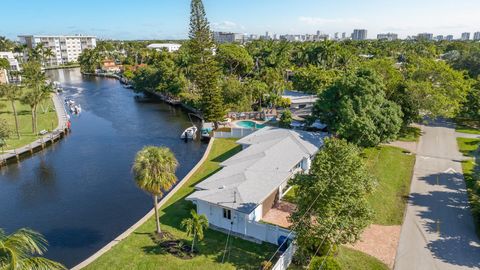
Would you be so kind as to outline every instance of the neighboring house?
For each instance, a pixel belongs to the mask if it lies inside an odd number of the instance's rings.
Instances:
[[[284,98],[288,98],[291,102],[290,109],[294,115],[300,117],[304,117],[310,115],[313,107],[318,98],[316,95],[308,94],[296,91],[285,90],[282,96]]]
[[[8,83],[15,80],[19,79],[19,78],[18,74],[17,76],[11,75],[22,70],[19,63],[16,57],[21,57],[21,55],[17,53],[9,52],[0,52],[0,58],[2,58],[7,59],[10,65],[9,69],[7,70],[0,70],[0,83]]]
[[[117,65],[115,61],[113,60],[105,60],[102,62],[101,69],[103,72],[118,73],[123,69],[123,66],[121,65]]]
[[[155,43],[147,46],[147,48],[152,49],[154,49],[158,51],[165,50],[169,52],[174,52],[179,50],[181,46],[181,44],[171,43]]]
[[[258,223],[278,200],[282,198],[288,187],[288,181],[296,174],[308,171],[313,157],[323,143],[323,138],[321,134],[302,131],[265,127],[237,141],[242,146],[243,150],[220,164],[222,169],[195,186],[196,191],[186,198],[196,204],[198,213],[206,215],[212,227],[230,231],[238,235],[269,242],[276,243],[278,234],[272,237],[264,230],[265,224]]]

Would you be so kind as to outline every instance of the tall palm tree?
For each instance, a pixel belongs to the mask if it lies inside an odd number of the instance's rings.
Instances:
[[[197,214],[195,210],[191,209],[191,218],[187,218],[183,220],[182,219],[181,226],[186,229],[187,236],[191,236],[193,237],[191,249],[192,253],[194,249],[195,238],[196,240],[197,236],[199,241],[203,239],[204,237],[204,229],[208,228],[209,224],[209,222],[207,218],[204,214],[200,215]]]
[[[168,148],[164,147],[147,146],[138,152],[135,158],[133,169],[135,181],[138,187],[152,195],[154,203],[155,216],[156,222],[156,233],[161,234],[158,212],[158,197],[160,197],[176,183],[177,179],[175,173],[178,163],[173,153]]]
[[[0,269],[18,270],[31,269],[49,269],[53,270],[62,269],[66,269],[62,264],[37,256],[42,255],[46,252],[48,243],[42,235],[29,229],[20,229],[13,233],[8,235],[0,228]]]
[[[19,123],[18,118],[16,107],[16,101],[19,100],[22,95],[22,88],[16,85],[12,84],[4,84],[0,85],[0,96],[4,96],[7,100],[11,102],[12,110],[14,115],[17,138],[20,139],[19,127]]]
[[[51,63],[51,57],[52,59],[55,55],[55,54],[52,49],[47,47],[48,48],[44,48],[44,50],[42,52],[42,57],[44,62],[48,62],[48,65],[52,64]]]

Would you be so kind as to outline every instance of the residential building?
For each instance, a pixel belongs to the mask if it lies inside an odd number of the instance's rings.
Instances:
[[[424,40],[429,41],[433,40],[433,34],[431,33],[419,33],[416,38],[418,40]]]
[[[215,42],[220,43],[235,43],[233,42],[242,43],[244,40],[244,35],[240,33],[224,32],[213,32],[213,38]]]
[[[31,49],[41,44],[46,48],[50,48],[54,56],[45,60],[44,65],[47,66],[57,66],[68,63],[77,62],[79,55],[86,49],[92,49],[96,47],[96,36],[91,36],[75,35],[71,36],[55,35],[19,35],[19,39],[22,44],[26,44],[27,47]]]
[[[265,127],[237,141],[242,146],[243,150],[221,163],[222,169],[195,186],[195,191],[185,199],[193,202],[196,206],[198,213],[206,215],[212,228],[225,231],[239,236],[277,244],[278,237],[288,235],[290,231],[259,222],[285,194],[289,190],[288,181],[297,174],[308,172],[312,159],[323,143],[323,138],[321,134],[302,131]]]
[[[440,41],[445,40],[445,37],[442,35],[438,35],[434,38],[436,41]]]
[[[445,38],[445,40],[449,41],[453,41],[454,37],[453,35],[447,35]]]
[[[381,33],[377,35],[377,39],[380,40],[385,40],[390,41],[397,40],[398,38],[398,34],[392,33]]]
[[[310,115],[311,115],[312,109],[315,103],[318,99],[317,95],[308,94],[301,92],[288,90],[284,90],[282,97],[290,99],[290,109],[292,113],[296,116],[300,117],[304,117]]]
[[[18,75],[13,77],[12,72],[18,71],[22,71],[19,63],[17,59],[22,57],[22,55],[18,53],[8,52],[0,52],[0,58],[8,59],[9,65],[10,65],[8,69],[0,69],[0,83],[10,83],[13,81],[19,80],[20,78]]]
[[[118,73],[123,70],[123,65],[116,65],[118,64],[114,61],[116,60],[107,59],[105,60],[103,60],[102,63],[101,68],[103,72],[110,73]]]
[[[147,45],[147,48],[152,49],[154,49],[158,51],[165,50],[168,52],[174,52],[179,50],[181,46],[181,44],[173,43],[155,43]]]
[[[367,30],[365,29],[354,29],[354,30],[351,36],[352,40],[366,40],[367,38]]]
[[[347,36],[346,32],[342,32],[342,40],[344,40],[348,37]]]
[[[480,40],[480,32],[475,32],[473,36],[473,40],[478,41]]]
[[[470,34],[469,32],[465,32],[461,34],[461,40],[464,41],[470,40]]]

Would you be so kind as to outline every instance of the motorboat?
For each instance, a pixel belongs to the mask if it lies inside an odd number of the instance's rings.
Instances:
[[[210,122],[203,124],[201,130],[201,135],[202,139],[209,139],[210,137],[210,135],[214,128],[214,124]]]
[[[197,134],[198,128],[195,126],[193,126],[188,128],[181,134],[180,138],[183,139],[195,139]]]

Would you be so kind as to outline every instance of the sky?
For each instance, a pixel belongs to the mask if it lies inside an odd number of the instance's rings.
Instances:
[[[355,28],[368,29],[368,38],[375,38],[377,33],[393,32],[405,37],[422,32],[430,32],[436,35],[452,34],[458,38],[462,32],[471,32],[480,31],[480,0],[299,0],[203,0],[212,30],[256,34],[263,34],[267,31],[271,34],[297,34],[314,33],[318,30],[324,33],[345,32],[349,35]],[[76,0],[1,0],[0,23],[0,35],[13,39],[22,34],[75,34],[94,35],[103,39],[182,39],[187,38],[190,7],[190,0]]]

